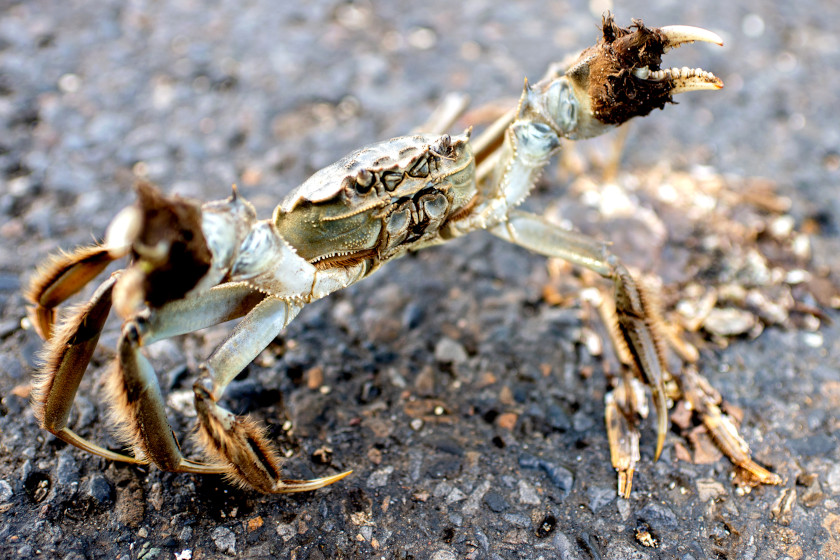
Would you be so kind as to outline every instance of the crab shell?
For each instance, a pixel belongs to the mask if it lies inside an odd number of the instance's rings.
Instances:
[[[474,174],[475,164],[467,132],[458,136],[418,135],[380,142],[353,152],[334,164],[319,171],[288,195],[275,211],[273,221],[280,236],[295,248],[300,256],[313,264],[365,252],[384,260],[413,247],[418,248],[434,242],[443,223],[468,205],[476,193]]]

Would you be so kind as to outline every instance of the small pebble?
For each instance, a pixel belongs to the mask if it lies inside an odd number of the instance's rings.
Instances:
[[[494,491],[492,491],[487,493],[484,497],[484,501],[491,510],[497,513],[500,513],[508,509],[509,505],[508,504],[502,495]]]
[[[446,497],[446,503],[449,504],[455,503],[466,499],[466,494],[457,488],[453,488],[450,493]]]
[[[193,534],[193,530],[191,526],[185,526],[180,532],[178,538],[183,543],[187,543],[191,539]],[[191,555],[191,550],[190,553]]]
[[[534,487],[524,480],[519,480],[517,484],[519,493],[519,499],[520,503],[530,505],[539,505],[541,502],[540,498]]]
[[[571,539],[567,535],[560,531],[554,531],[554,536],[552,540],[552,543],[555,549],[559,552],[560,558],[565,559],[576,559],[580,558],[578,548],[573,544]]]
[[[478,513],[480,502],[484,496],[490,489],[492,485],[489,480],[485,480],[471,493],[467,499],[465,504],[462,509],[462,513],[469,516]]]
[[[615,489],[606,487],[592,486],[587,489],[587,493],[589,500],[589,505],[590,509],[593,513],[596,512],[613,501],[616,497]]]
[[[75,482],[78,482],[78,477],[79,469],[71,451],[69,447],[68,449],[59,454],[56,470],[56,479],[59,487],[65,487]]]
[[[9,502],[13,496],[13,490],[11,486],[8,481],[4,479],[0,479],[0,504],[3,504]]]
[[[90,476],[85,487],[86,494],[96,502],[100,504],[105,504],[113,501],[113,489],[109,481],[101,474],[97,473]]]
[[[218,550],[226,554],[233,555],[236,553],[235,544],[236,546],[236,539],[234,533],[229,529],[225,527],[218,527],[212,531],[211,538],[214,542]]]
[[[827,484],[831,494],[837,495],[840,494],[840,463],[835,463],[829,472],[826,479],[827,480]]]
[[[406,307],[402,317],[402,324],[405,329],[410,330],[419,326],[422,322],[424,315],[424,311],[422,307],[414,303],[410,303]]]
[[[713,479],[697,479],[695,482],[699,500],[702,502],[708,502],[709,500],[713,500],[726,495],[726,491],[722,484]]]
[[[381,469],[374,471],[368,479],[367,484],[368,488],[376,488],[385,486],[388,482],[390,476],[394,470],[394,466],[388,466]]]
[[[435,462],[428,467],[427,473],[430,477],[438,479],[445,479],[455,475],[461,470],[461,460],[456,457],[446,457]]]
[[[628,500],[625,499],[621,499],[616,502],[616,507],[619,514],[622,520],[626,522],[629,518],[632,513],[632,508]]]
[[[662,504],[656,503],[649,503],[637,512],[637,517],[646,522],[656,531],[664,534],[674,530],[679,526],[679,520],[670,508]]]
[[[365,541],[370,542],[372,538],[372,537],[373,528],[367,524],[360,529],[360,533],[365,540]]]
[[[468,358],[468,354],[462,345],[456,341],[447,337],[442,337],[435,346],[434,356],[436,361],[444,363],[451,363],[456,364],[466,362]]]
[[[287,542],[295,536],[296,532],[295,526],[290,523],[279,523],[276,528],[277,535],[284,541],[282,542]]]
[[[538,458],[526,453],[522,453],[519,458],[519,465],[523,468],[543,470],[548,476],[551,481],[566,494],[571,491],[574,481],[574,477],[573,473],[564,467]]]
[[[592,415],[582,410],[575,413],[572,417],[572,421],[573,429],[578,432],[584,432],[592,429],[595,425],[595,420]]]
[[[562,407],[555,404],[547,406],[546,412],[546,416],[549,426],[554,429],[560,431],[568,431],[572,426],[571,420]]]
[[[510,525],[521,528],[526,528],[531,526],[532,522],[530,518],[525,515],[521,513],[505,513],[503,516],[504,521]]]
[[[724,337],[735,336],[747,333],[756,325],[756,317],[750,312],[744,310],[733,308],[715,308],[708,314],[702,326],[709,332]]]

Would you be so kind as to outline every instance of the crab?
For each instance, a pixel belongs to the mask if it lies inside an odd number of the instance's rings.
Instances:
[[[33,277],[27,294],[30,322],[46,342],[33,396],[34,411],[43,428],[67,443],[106,459],[138,464],[152,463],[164,471],[227,475],[233,482],[268,494],[314,490],[344,478],[350,471],[311,480],[283,480],[279,455],[261,427],[248,417],[237,416],[217,404],[229,383],[290,323],[305,305],[368,277],[389,260],[481,230],[542,255],[561,258],[598,274],[614,284],[614,307],[604,315],[625,371],[607,397],[605,417],[613,465],[618,472],[618,493],[628,497],[639,456],[639,419],[648,413],[644,386],[650,387],[657,416],[656,458],[661,454],[667,429],[668,398],[686,398],[728,458],[766,484],[781,480],[752,460],[748,446],[720,407],[720,397],[690,365],[675,373],[668,370],[659,316],[647,293],[604,242],[561,228],[540,216],[517,209],[563,141],[593,137],[669,103],[675,93],[722,88],[722,81],[702,69],[660,69],[664,51],[694,41],[723,44],[715,33],[688,25],[649,28],[636,19],[630,28],[619,27],[608,13],[602,20],[602,37],[564,70],[557,64],[536,85],[526,83],[518,106],[473,141],[470,130],[454,136],[444,133],[452,119],[445,119],[424,132],[363,147],[315,174],[282,200],[270,219],[258,220],[254,207],[234,189],[229,198],[203,204],[162,194],[152,185],[139,184],[137,203],[120,212],[108,228],[103,242],[54,256]],[[154,342],[241,317],[235,329],[201,365],[193,390],[198,422],[197,434],[207,457],[201,461],[185,458],[168,421],[155,371],[140,349]],[[77,434],[67,426],[71,406],[112,306],[123,322],[107,383],[115,425],[132,455],[112,451]],[[102,282],[89,300],[57,319],[57,307],[106,270],[109,264],[127,256],[131,263]]]

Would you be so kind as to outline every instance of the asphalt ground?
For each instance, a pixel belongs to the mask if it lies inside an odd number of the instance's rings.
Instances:
[[[0,301],[0,510],[0,554],[5,557],[86,558],[384,558],[415,559],[840,558],[839,341],[834,287],[840,249],[840,114],[835,93],[840,90],[840,6],[835,2],[507,2],[306,2],[28,2],[0,2]],[[727,84],[721,92],[684,95],[677,104],[630,124],[617,175],[603,171],[616,136],[567,148],[576,156],[547,172],[530,204],[605,240],[635,269],[664,278],[666,305],[692,299],[689,285],[714,286],[729,267],[738,268],[752,246],[786,272],[804,270],[820,281],[768,284],[762,295],[796,300],[776,322],[765,306],[734,318],[754,322],[740,332],[730,320],[692,335],[701,348],[700,370],[743,417],[740,427],[756,458],[785,479],[780,487],[737,487],[730,462],[692,447],[703,435],[691,425],[671,429],[661,461],[654,464],[652,422],[643,424],[642,459],[630,500],[617,499],[603,419],[603,397],[613,358],[591,355],[601,330],[591,308],[578,297],[588,280],[482,233],[390,264],[368,281],[308,307],[230,388],[225,405],[261,419],[289,457],[288,476],[305,478],[354,469],[353,475],[326,490],[290,496],[265,496],[228,486],[220,477],[176,474],[112,464],[69,447],[38,428],[27,399],[40,340],[24,323],[23,286],[44,256],[100,238],[113,215],[133,200],[132,184],[142,176],[169,192],[206,200],[225,197],[234,182],[263,216],[308,175],[364,144],[410,132],[451,92],[467,92],[477,108],[500,99],[515,100],[525,76],[537,80],[549,63],[592,44],[606,7],[625,25],[635,16],[654,26],[678,23],[708,27],[725,38],[724,48],[696,44],[666,55],[678,66],[703,66]],[[226,326],[149,347],[186,453],[197,453],[189,438],[193,371],[230,329]],[[71,419],[74,430],[113,447],[101,384],[120,326],[108,322]],[[708,204],[723,213],[700,214],[644,190],[650,184],[692,189],[710,184],[748,204]],[[716,252],[692,237],[706,215],[727,227],[702,239],[725,239]],[[768,242],[763,227],[773,222],[783,230]]]

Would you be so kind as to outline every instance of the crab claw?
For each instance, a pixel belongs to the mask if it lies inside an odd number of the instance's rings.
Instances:
[[[648,66],[632,69],[632,74],[639,79],[670,82],[672,95],[689,91],[704,90],[715,90],[723,87],[723,82],[712,73],[698,68],[687,68],[689,67],[652,70]],[[659,28],[658,32],[664,37],[663,52],[667,52],[671,49],[689,43],[697,41],[723,45],[723,40],[716,33],[699,27],[676,25]]]
[[[611,15],[606,14],[602,23],[602,37],[598,44],[583,52],[578,62],[566,73],[572,81],[581,81],[585,74],[594,116],[603,123],[619,124],[634,116],[644,116],[655,108],[663,108],[667,102],[671,102],[673,94],[696,90],[711,89],[720,89],[723,85],[722,81],[711,73],[698,68],[677,68],[661,69],[662,55],[670,50],[683,44],[698,41],[722,45],[723,41],[717,34],[701,28],[686,26],[668,26],[661,28],[648,28],[638,19],[628,28],[622,28],[615,24]]]
[[[648,28],[639,20],[633,20],[631,27],[623,28],[614,23],[613,16],[607,13],[602,20],[602,35],[597,44],[585,50],[563,75],[551,75],[528,90],[521,104],[518,119],[523,120],[527,118],[548,123],[560,136],[575,140],[597,136],[635,116],[643,116],[671,102],[674,94],[690,91],[723,88],[723,82],[710,72],[697,68],[660,68],[664,53],[683,44],[698,41],[722,44],[721,37],[710,31],[692,26],[668,26],[661,28]]]

